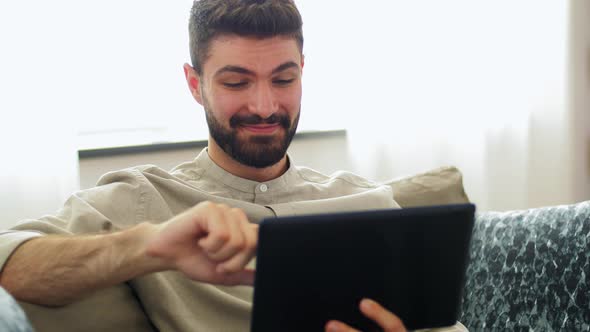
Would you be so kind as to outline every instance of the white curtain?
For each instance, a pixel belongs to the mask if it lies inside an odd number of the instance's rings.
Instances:
[[[360,7],[356,1],[302,2],[305,7],[317,6],[316,14],[311,24],[331,23],[322,36],[307,33],[307,67],[317,67],[315,81],[310,82],[309,69],[304,87],[308,90],[325,90],[323,97],[308,102],[311,109],[327,110],[325,121],[342,120],[348,129],[350,150],[358,173],[380,180],[411,174],[444,165],[456,165],[463,173],[467,193],[481,210],[503,210],[572,202],[583,197],[572,195],[576,184],[571,172],[573,160],[570,106],[568,102],[569,36],[570,10],[568,1],[405,1],[366,0]],[[310,22],[307,15],[306,27],[311,31]],[[332,14],[325,14],[331,6]],[[323,79],[316,79],[321,71]]]
[[[58,18],[46,14],[54,12],[59,2],[0,2],[0,38],[2,50],[0,54],[0,156],[0,229],[10,227],[20,220],[54,212],[78,186],[78,175],[77,156],[74,142],[73,111],[82,107],[77,93],[83,90],[83,81],[71,81],[79,78],[66,76],[68,71],[62,69],[74,67],[83,72],[83,61],[76,58],[75,48],[64,43],[64,36],[72,33],[67,18]],[[66,12],[68,8],[58,8]]]

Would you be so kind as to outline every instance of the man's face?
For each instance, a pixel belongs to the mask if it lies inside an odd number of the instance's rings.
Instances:
[[[232,36],[222,36],[212,41],[208,58],[204,63],[199,87],[200,97],[195,96],[204,107],[211,137],[224,152],[240,163],[251,167],[262,168],[274,165],[282,159],[296,131],[299,118],[302,92],[301,82],[302,56],[295,40],[291,38],[279,37],[257,39]]]

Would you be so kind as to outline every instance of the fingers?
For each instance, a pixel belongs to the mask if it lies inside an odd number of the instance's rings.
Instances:
[[[221,250],[231,237],[231,233],[227,221],[224,216],[223,206],[210,203],[201,205],[207,211],[199,211],[202,215],[201,222],[200,224],[207,234],[199,240],[199,244],[209,255],[213,259],[218,258],[214,256]]]
[[[328,332],[361,332],[341,322],[337,321],[330,321],[326,324],[325,329],[325,331]]]
[[[224,279],[225,279],[225,285],[237,285],[254,286],[255,280],[255,270],[249,269],[245,269],[235,273],[227,274]]]
[[[226,205],[209,203],[203,207],[206,208],[206,218],[202,219],[208,234],[203,239],[199,240],[199,245],[211,260],[219,263],[217,270],[220,273],[234,273],[242,270],[248,263],[254,255],[257,242],[257,227],[252,227],[245,214],[242,210],[234,208],[230,208]]]
[[[242,243],[237,245],[239,249],[238,251],[233,253],[231,258],[219,266],[218,271],[222,273],[234,273],[243,269],[252,259],[255,253],[258,237],[257,227],[252,227],[245,214],[240,209],[231,209],[232,213],[238,218],[235,224],[237,228],[241,233],[242,237]]]
[[[395,315],[374,301],[367,299],[363,299],[360,304],[360,309],[363,314],[378,324],[382,328],[384,332],[407,332],[401,320]],[[359,331],[339,321],[329,321],[325,327],[325,332],[357,332]]]
[[[210,205],[206,221],[208,229],[208,233],[205,238],[199,241],[199,245],[205,250],[210,258],[216,261],[223,261],[231,257],[237,252],[241,250],[244,244],[244,238],[243,233],[240,229],[241,220],[225,205]]]
[[[363,314],[374,321],[386,332],[405,332],[406,330],[401,320],[395,315],[386,309],[376,302],[368,299],[363,299],[360,304],[360,309]]]

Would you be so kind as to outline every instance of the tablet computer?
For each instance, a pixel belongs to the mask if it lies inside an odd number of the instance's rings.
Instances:
[[[475,206],[471,204],[441,206],[285,217],[266,219],[261,222],[259,231],[251,331],[324,331],[325,324],[334,318],[363,331],[379,331],[378,326],[363,315],[358,308],[361,298],[372,298],[400,317],[409,330],[454,325],[458,319],[468,259],[468,253],[474,220]]]

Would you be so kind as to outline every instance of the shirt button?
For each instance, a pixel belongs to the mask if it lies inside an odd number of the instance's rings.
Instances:
[[[268,190],[268,186],[265,184],[261,184],[259,188],[261,192],[266,192]]]

